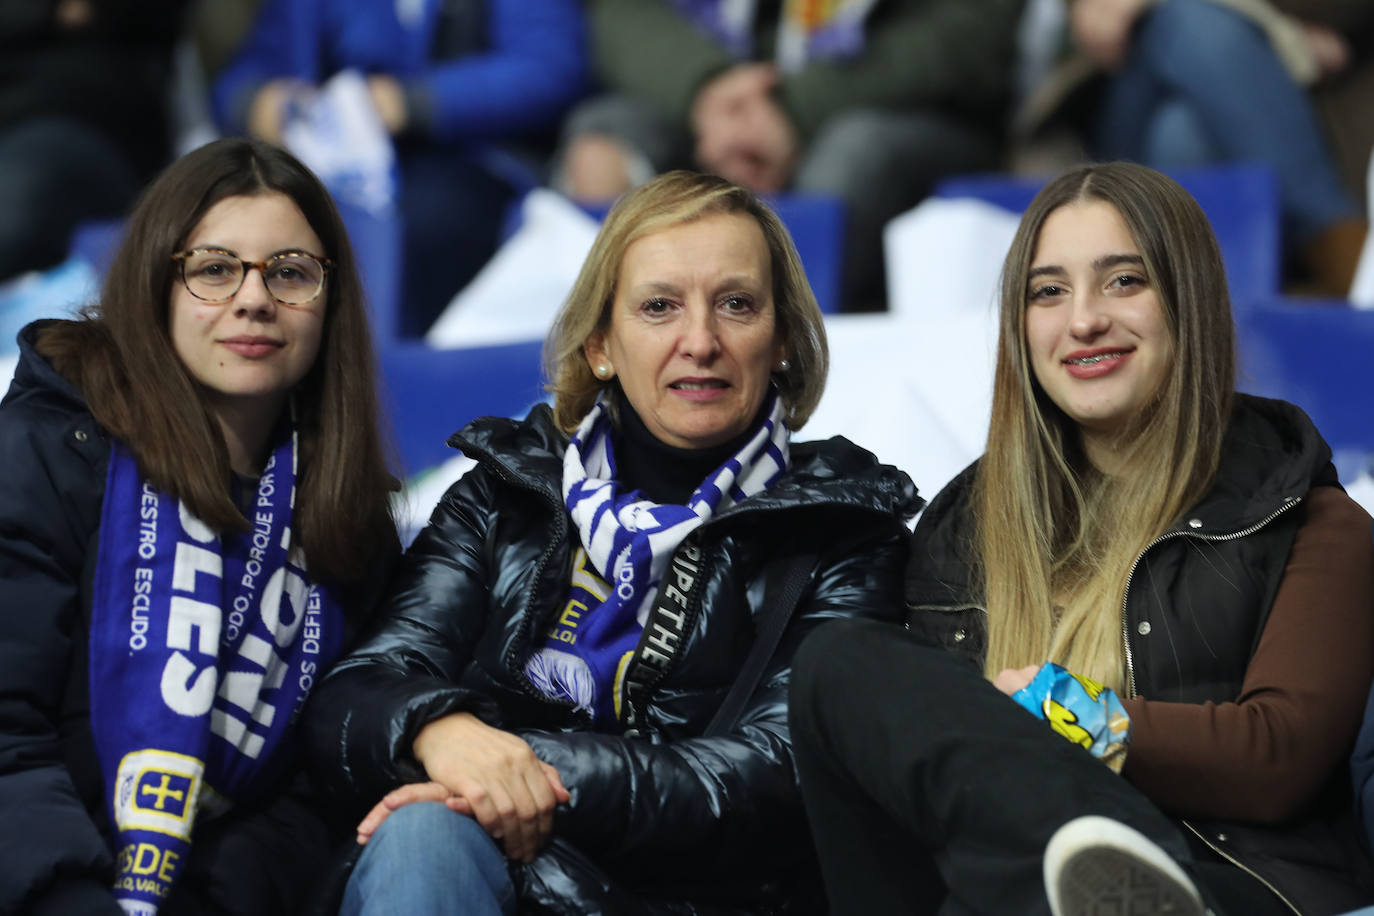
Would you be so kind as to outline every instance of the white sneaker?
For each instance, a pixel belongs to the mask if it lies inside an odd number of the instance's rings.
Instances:
[[[1203,916],[1207,913],[1198,890],[1183,868],[1155,843],[1124,823],[1101,816],[1083,816],[1067,822],[1056,831],[1046,848],[1043,860],[1044,883],[1053,916]]]

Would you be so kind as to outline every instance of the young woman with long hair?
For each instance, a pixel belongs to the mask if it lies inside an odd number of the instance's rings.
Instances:
[[[20,332],[21,361],[0,413],[0,804],[6,812],[0,910],[33,913],[295,913],[328,849],[325,830],[302,793],[294,752],[294,722],[312,687],[357,631],[399,548],[389,502],[395,482],[384,461],[367,313],[344,227],[322,184],[288,153],[250,140],[223,140],[204,146],[172,164],[147,188],[131,215],[98,303],[76,320],[41,321]]]
[[[931,501],[913,536],[907,576],[907,630],[837,623],[819,632],[799,653],[791,707],[803,785],[834,912],[1106,913],[1131,912],[1334,913],[1368,902],[1368,865],[1351,832],[1347,763],[1374,667],[1374,555],[1369,515],[1340,490],[1327,444],[1294,405],[1235,393],[1232,319],[1221,257],[1203,212],[1175,182],[1143,166],[1114,163],[1082,167],[1051,181],[1028,208],[1005,262],[993,404],[986,453]],[[1089,719],[1101,710],[1104,759],[1095,759]]]

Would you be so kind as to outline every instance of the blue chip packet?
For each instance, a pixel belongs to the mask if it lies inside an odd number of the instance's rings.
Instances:
[[[1121,771],[1130,737],[1130,718],[1113,690],[1090,679],[1073,674],[1057,664],[1046,662],[1030,683],[1012,696],[1015,701],[1033,714],[1049,723],[1053,730],[1092,753],[1116,772]]]

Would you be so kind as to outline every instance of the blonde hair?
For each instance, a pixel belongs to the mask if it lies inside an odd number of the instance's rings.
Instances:
[[[783,342],[790,370],[773,375],[791,430],[801,429],[821,399],[828,370],[828,350],[822,317],[790,236],[778,217],[752,193],[719,177],[679,170],[660,175],[622,198],[609,213],[567,299],[555,319],[545,344],[543,359],[547,388],[554,396],[555,421],[566,431],[574,431],[604,388],[616,382],[599,380],[591,371],[582,348],[592,333],[608,329],[620,266],[626,249],[636,240],[672,226],[717,214],[741,213],[753,217],[761,229],[770,254],[777,332]]]
[[[1148,168],[1127,162],[1082,166],[1056,178],[1037,195],[1021,221],[1002,271],[1000,328],[987,449],[977,472],[972,496],[988,633],[985,675],[1051,660],[1120,690],[1127,688],[1122,612],[1128,576],[1141,550],[1206,493],[1216,472],[1234,388],[1234,332],[1221,255],[1206,216],[1191,196],[1174,181]],[[1083,454],[1078,426],[1051,401],[1032,374],[1025,335],[1028,276],[1043,221],[1059,207],[1082,201],[1105,201],[1117,210],[1138,247],[1172,339],[1172,365],[1153,401],[1119,437],[1120,471],[1108,476],[1094,468]]]

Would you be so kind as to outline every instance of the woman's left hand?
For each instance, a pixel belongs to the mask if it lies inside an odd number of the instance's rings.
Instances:
[[[1042,666],[1037,664],[1017,669],[1003,669],[993,680],[993,684],[1006,695],[1011,696],[1028,685],[1034,678]]]
[[[357,826],[357,844],[365,845],[391,812],[411,803],[430,801],[443,802],[452,810],[471,817],[471,809],[462,798],[454,795],[444,786],[436,781],[404,785],[390,792],[377,803]]]

